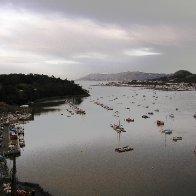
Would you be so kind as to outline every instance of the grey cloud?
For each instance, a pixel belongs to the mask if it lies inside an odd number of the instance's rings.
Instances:
[[[40,72],[53,73],[62,77],[77,78],[90,72],[104,72],[135,71],[135,70],[155,72],[173,72],[181,68],[196,72],[195,60],[196,42],[196,27],[195,23],[196,15],[195,9],[196,2],[192,1],[166,0],[162,1],[144,0],[133,1],[129,0],[118,1],[110,0],[105,1],[101,0],[97,1],[89,0],[29,0],[9,0],[5,1],[0,1],[0,23],[1,27],[0,36],[0,72],[12,72]],[[150,49],[150,51],[144,51],[144,49]],[[141,55],[137,55],[139,51]]]
[[[185,22],[186,23],[195,23],[196,11],[195,13],[196,2],[193,0],[184,1],[174,0],[136,0],[125,0],[121,1],[115,0],[70,0],[20,0],[8,0],[2,2],[10,2],[14,6],[27,8],[42,12],[60,12],[68,14],[72,16],[78,16],[86,18],[92,18],[99,21],[106,21],[111,23],[130,24],[128,23],[140,22],[153,23],[151,22],[181,23]]]

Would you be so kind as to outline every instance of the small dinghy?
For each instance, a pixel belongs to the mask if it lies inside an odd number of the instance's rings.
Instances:
[[[134,148],[127,146],[123,146],[125,147],[115,148],[115,151],[121,153],[121,152],[125,152],[134,150]]]

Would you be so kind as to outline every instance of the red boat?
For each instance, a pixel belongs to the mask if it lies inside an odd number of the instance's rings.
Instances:
[[[157,125],[159,126],[164,125],[164,122],[159,120],[157,120]]]
[[[134,119],[128,118],[125,120],[128,122],[134,122]]]
[[[18,138],[17,134],[10,134],[10,139],[17,139]]]

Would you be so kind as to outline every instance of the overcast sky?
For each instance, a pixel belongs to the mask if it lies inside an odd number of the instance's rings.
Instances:
[[[164,73],[169,73],[174,72],[180,69],[186,69],[196,74],[196,0],[86,0],[0,0],[0,74],[5,73],[39,73],[52,75],[63,78],[76,79],[90,73],[114,73],[124,71],[138,71]]]

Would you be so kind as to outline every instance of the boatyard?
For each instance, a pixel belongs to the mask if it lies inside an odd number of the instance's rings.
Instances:
[[[3,112],[1,116],[0,123],[0,184],[0,195],[14,195],[12,196],[39,195],[48,196],[51,194],[46,193],[38,184],[26,183],[21,182],[17,180],[17,168],[16,163],[17,157],[21,157],[21,151],[25,146],[25,140],[24,125],[25,121],[28,121],[33,119],[28,106],[21,106],[22,110],[14,113],[8,112],[10,113]],[[7,162],[9,159],[12,163],[12,168],[8,168]]]

